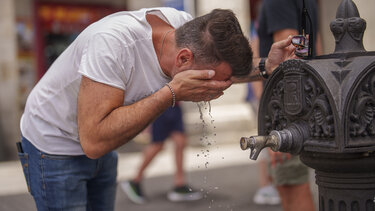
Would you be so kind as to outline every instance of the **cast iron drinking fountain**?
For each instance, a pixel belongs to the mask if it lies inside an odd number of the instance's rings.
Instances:
[[[336,45],[334,53],[305,60],[289,60],[283,63],[275,70],[266,83],[263,95],[260,102],[258,118],[258,136],[245,137],[241,138],[241,146],[242,150],[251,149],[250,159],[256,160],[262,149],[268,147],[275,151],[299,154],[302,162],[315,170],[317,183],[319,191],[319,211],[326,211],[358,211],[375,211],[375,52],[367,52],[363,45],[363,36],[366,25],[365,19],[360,18],[358,10],[352,0],[343,0],[338,8],[335,20],[331,22],[330,27],[336,41]]]

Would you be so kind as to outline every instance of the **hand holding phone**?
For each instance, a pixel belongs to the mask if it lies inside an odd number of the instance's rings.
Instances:
[[[295,35],[297,36],[293,36],[292,40],[292,44],[296,47],[295,54],[297,56],[301,58],[307,58],[309,55],[309,39],[302,35]]]

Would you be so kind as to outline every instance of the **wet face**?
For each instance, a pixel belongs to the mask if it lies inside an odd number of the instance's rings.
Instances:
[[[232,69],[228,63],[226,62],[222,62],[215,66],[204,66],[200,65],[194,66],[193,70],[194,69],[200,69],[213,70],[215,71],[215,75],[212,79],[212,80],[223,81],[231,80],[230,79],[232,75]]]
[[[225,62],[221,62],[219,65],[214,68],[215,72],[215,76],[212,78],[215,80],[222,81],[226,81],[230,79],[232,75],[232,69],[229,64]]]

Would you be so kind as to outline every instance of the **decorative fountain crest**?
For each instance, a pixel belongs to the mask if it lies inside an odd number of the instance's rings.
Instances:
[[[364,52],[365,50],[363,44],[363,38],[364,32],[366,28],[366,22],[364,19],[360,18],[358,10],[356,6],[352,0],[345,0],[341,2],[338,8],[335,20],[331,22],[330,27],[335,39],[336,43],[335,53],[360,52]]]

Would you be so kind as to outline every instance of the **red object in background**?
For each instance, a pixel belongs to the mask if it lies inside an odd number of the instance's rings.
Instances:
[[[38,80],[42,77],[52,63],[57,57],[74,39],[79,33],[92,23],[110,14],[120,11],[125,9],[116,8],[106,5],[88,5],[76,4],[54,3],[49,2],[35,1],[35,7],[34,15],[35,13],[36,39],[36,47],[38,75],[37,73]]]
[[[262,1],[263,0],[249,0],[250,12],[250,16],[251,20],[255,20],[257,19],[260,8]]]

